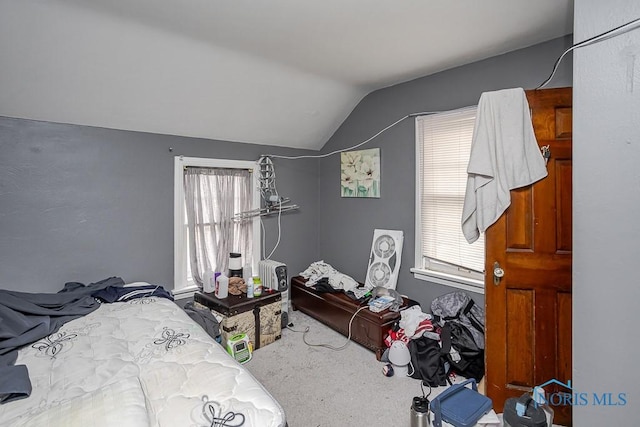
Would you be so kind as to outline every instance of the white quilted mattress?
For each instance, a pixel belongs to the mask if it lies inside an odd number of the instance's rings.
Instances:
[[[121,303],[104,304],[91,314],[67,323],[56,333],[20,350],[17,363],[28,365],[33,391],[29,398],[0,405],[0,426],[109,426],[126,427],[130,426],[197,427],[215,425],[212,417],[227,418],[229,426],[256,426],[285,426],[285,416],[282,408],[251,374],[238,363],[178,306],[167,299],[152,297]]]

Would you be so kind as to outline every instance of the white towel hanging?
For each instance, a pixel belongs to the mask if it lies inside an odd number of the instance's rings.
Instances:
[[[467,169],[468,177],[462,216],[462,230],[467,242],[472,243],[478,239],[479,235],[498,219],[510,204],[510,190],[531,184],[547,176],[546,165],[537,143],[532,125],[528,103],[523,88],[516,88],[483,93],[480,98],[474,130],[469,164]]]

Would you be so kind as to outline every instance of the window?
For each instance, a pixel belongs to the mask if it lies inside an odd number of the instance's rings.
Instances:
[[[174,169],[174,294],[187,293],[195,290],[202,274],[208,269],[215,271],[225,271],[227,267],[229,252],[241,252],[245,263],[254,263],[259,259],[260,243],[260,227],[258,217],[242,221],[234,221],[234,214],[259,208],[260,203],[256,173],[252,173],[257,164],[250,161],[175,157]]]
[[[462,233],[461,221],[467,178],[467,168],[470,152],[476,113],[476,107],[468,107],[459,110],[417,117],[416,123],[416,266],[412,271],[418,278],[483,293],[484,249],[484,234],[474,244],[469,244]]]

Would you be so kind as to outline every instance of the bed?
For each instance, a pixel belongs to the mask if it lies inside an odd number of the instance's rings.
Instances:
[[[0,407],[0,425],[5,426],[142,426],[262,426],[277,427],[286,425],[283,408],[250,373],[238,363],[175,303],[169,299],[154,296],[132,299],[126,302],[103,303],[94,311],[63,324],[56,332],[20,348],[15,365],[27,365],[32,390],[29,397],[4,403]]]

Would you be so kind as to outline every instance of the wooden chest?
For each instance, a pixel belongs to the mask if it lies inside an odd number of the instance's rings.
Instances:
[[[312,317],[348,337],[348,325],[353,315],[361,306],[358,302],[353,300],[343,293],[320,293],[311,288],[305,286],[306,279],[300,276],[291,278],[291,303],[293,310],[298,310]],[[352,327],[351,339],[356,342],[375,352],[376,358],[380,359],[386,347],[384,340],[393,324],[401,318],[400,313],[387,310],[377,313],[372,312],[368,309],[362,309],[353,320]],[[404,305],[406,306],[408,302],[405,298]]]
[[[213,293],[197,292],[194,296],[195,304],[209,308],[213,314],[222,319],[220,326],[223,346],[229,337],[239,333],[246,333],[253,345],[253,349],[257,349],[273,342],[281,338],[282,308],[281,293],[274,291],[255,298],[247,298],[245,294],[237,295],[231,295],[223,299],[216,298]]]

